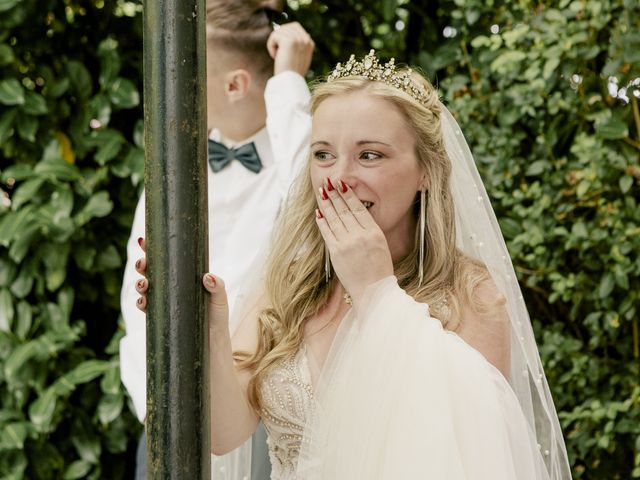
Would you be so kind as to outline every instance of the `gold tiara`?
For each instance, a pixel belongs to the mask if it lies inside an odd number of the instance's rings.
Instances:
[[[373,49],[365,56],[361,62],[355,60],[355,55],[352,54],[349,59],[344,65],[339,62],[327,78],[327,83],[340,78],[355,76],[361,76],[373,81],[380,81],[403,91],[411,96],[423,105],[427,105],[428,93],[423,85],[416,84],[411,77],[412,70],[409,69],[399,72],[396,67],[394,57],[388,63],[381,65]]]

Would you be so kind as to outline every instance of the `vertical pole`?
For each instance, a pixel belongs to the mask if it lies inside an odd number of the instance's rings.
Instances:
[[[206,323],[204,291],[201,284],[201,276],[208,269],[207,250],[206,129],[205,0],[146,0],[144,4],[144,72],[146,226],[149,290],[147,316],[147,470],[149,479],[210,480],[210,422],[208,380],[208,330]]]

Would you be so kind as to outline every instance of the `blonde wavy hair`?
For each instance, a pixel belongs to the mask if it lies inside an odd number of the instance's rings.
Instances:
[[[418,301],[430,304],[431,315],[442,321],[446,328],[454,330],[460,325],[461,309],[467,305],[480,312],[488,308],[473,294],[476,286],[489,277],[487,270],[477,261],[466,256],[457,249],[454,209],[449,183],[452,167],[444,145],[440,121],[441,106],[436,89],[420,75],[412,72],[413,81],[424,85],[428,93],[428,100],[422,104],[403,91],[386,84],[361,77],[346,77],[317,85],[313,92],[311,107],[312,115],[324,100],[335,95],[345,95],[362,91],[384,99],[400,111],[417,139],[416,156],[422,169],[428,173],[428,201],[426,211],[427,227],[423,284],[418,286],[419,222],[417,224],[413,249],[394,264],[394,272],[401,287]],[[259,341],[257,351],[251,355],[240,352],[234,353],[238,367],[250,369],[253,373],[249,386],[249,398],[252,405],[259,412],[261,407],[260,385],[267,374],[284,359],[296,353],[303,339],[303,327],[306,320],[315,315],[328,300],[332,284],[324,281],[324,242],[315,222],[316,197],[311,182],[309,162],[289,194],[275,230],[271,252],[267,261],[266,276],[266,291],[269,307],[259,314]],[[419,212],[419,195],[417,193],[414,211],[417,219]]]

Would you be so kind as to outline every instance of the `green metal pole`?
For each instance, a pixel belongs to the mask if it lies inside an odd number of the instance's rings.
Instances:
[[[144,72],[146,227],[149,289],[147,315],[147,470],[149,479],[210,479],[210,422],[208,377],[208,332],[201,275],[208,270],[207,249],[206,133],[205,0],[146,0],[144,4]]]

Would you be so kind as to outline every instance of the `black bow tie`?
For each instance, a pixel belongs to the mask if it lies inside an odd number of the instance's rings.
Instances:
[[[218,172],[225,168],[231,161],[235,159],[239,161],[248,169],[255,173],[259,173],[262,168],[262,164],[255,146],[254,141],[236,148],[228,148],[224,145],[218,142],[208,139],[208,161],[214,173]]]

